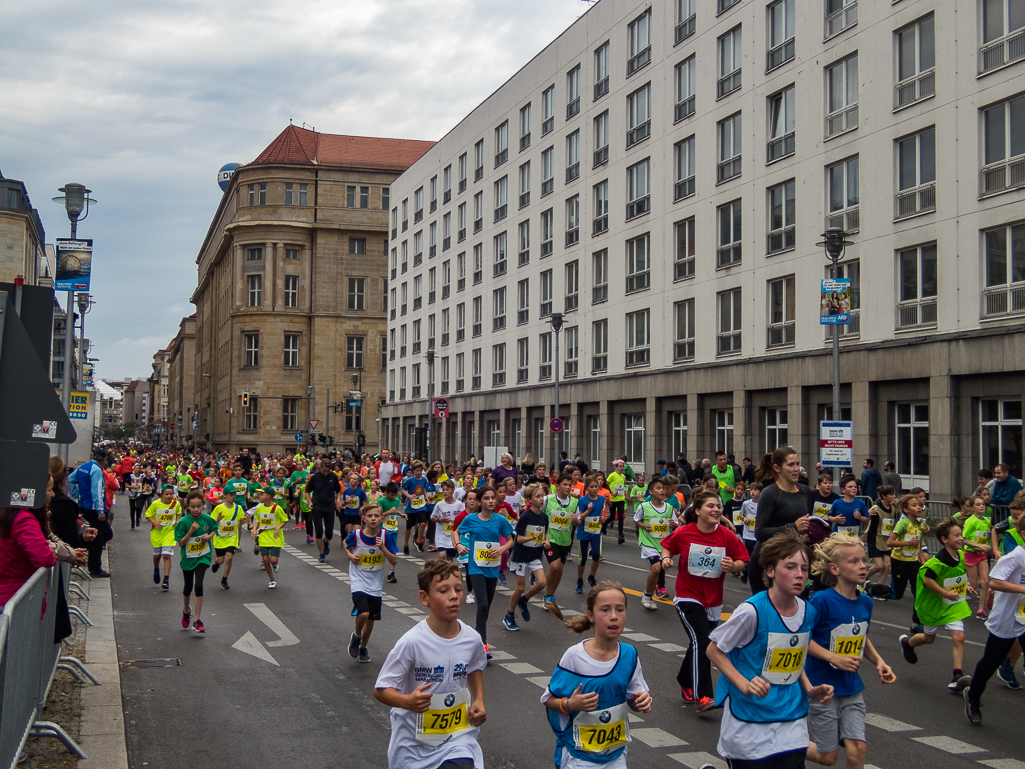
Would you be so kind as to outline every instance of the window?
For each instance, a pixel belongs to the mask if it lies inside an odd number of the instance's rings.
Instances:
[[[247,256],[247,261],[257,261],[263,259],[263,247],[257,247],[255,248],[248,248],[246,252]]]
[[[415,399],[421,397],[421,365],[417,363],[411,366],[411,397]]]
[[[838,227],[852,233],[860,229],[859,157],[856,156],[832,165],[826,168],[828,207],[828,213],[825,228]]]
[[[897,61],[897,82],[895,86],[894,108],[897,109],[933,96],[935,92],[935,48],[934,17],[930,15],[896,31]]]
[[[471,350],[471,387],[478,390],[481,386],[482,362],[481,348]]]
[[[284,205],[294,205],[294,183],[285,183],[284,188]]]
[[[497,222],[506,217],[508,210],[508,176],[503,176],[494,183],[494,194],[495,200],[494,217],[494,221]]]
[[[474,226],[473,230],[475,234],[481,231],[483,227],[483,217],[484,201],[483,192],[479,192],[474,195],[473,201],[474,207]]]
[[[740,176],[742,169],[742,136],[741,113],[739,112],[718,123],[719,160],[717,168],[717,184]]]
[[[691,298],[674,304],[675,326],[676,330],[674,348],[674,362],[694,360],[695,355],[695,300]]]
[[[450,311],[448,307],[441,309],[441,346],[448,346],[450,337]]]
[[[564,288],[565,300],[565,305],[564,310],[568,313],[574,311],[578,308],[579,286],[579,262],[576,260],[566,263],[565,270],[565,284]]]
[[[418,319],[413,321],[412,326],[412,354],[417,355],[421,350],[422,339],[421,332],[421,321]]]
[[[523,279],[517,283],[517,304],[518,308],[517,315],[517,325],[526,324],[529,320],[529,279]]]
[[[260,183],[258,186],[258,196],[259,202],[257,203],[261,206],[266,205],[266,195],[267,187],[266,183]]]
[[[530,162],[528,161],[519,166],[519,208],[521,209],[529,205],[530,201]]]
[[[694,8],[695,0],[675,0],[676,20],[674,43],[675,46],[695,33],[696,17]]]
[[[554,230],[554,209],[548,209],[541,212],[541,237],[540,254],[542,258],[553,254]]]
[[[674,156],[676,175],[674,190],[674,203],[695,194],[695,137],[691,136],[679,142],[674,145]]]
[[[437,268],[433,267],[428,270],[428,305],[435,303],[436,299],[437,275]]]
[[[495,129],[495,167],[498,167],[507,161],[508,157],[508,130],[509,128],[508,121],[505,121]]]
[[[669,412],[670,422],[671,452],[673,456],[686,455],[687,451],[687,416],[686,412]]]
[[[505,343],[492,346],[493,354],[493,377],[492,386],[495,387],[505,386],[506,347]]]
[[[401,205],[402,211],[402,231],[405,232],[408,228],[408,198],[403,200]]]
[[[546,332],[539,335],[539,379],[543,380],[550,379],[552,375],[552,332]]]
[[[675,76],[676,94],[674,114],[674,122],[680,121],[694,114],[696,103],[696,57],[692,55],[675,66]]]
[[[542,152],[542,180],[541,197],[544,197],[554,191],[554,147],[550,147]]]
[[[858,19],[857,6],[857,0],[826,0],[825,9],[825,35],[827,39],[847,29],[856,24]]]
[[[441,358],[440,371],[440,391],[442,395],[447,395],[449,391],[449,382],[450,372],[449,357],[446,356]]]
[[[286,398],[282,398],[282,428],[283,432],[297,431],[298,427],[298,398]]]
[[[897,307],[897,329],[929,325],[935,325],[937,321],[937,244],[930,244],[898,252],[899,303]]]
[[[550,316],[552,312],[553,280],[553,275],[552,270],[546,270],[540,274],[540,310],[539,317],[544,318]]]
[[[695,273],[695,217],[691,217],[675,223],[674,281],[693,278]]]
[[[400,381],[399,400],[405,400],[406,396],[406,368],[402,367],[400,370]],[[409,442],[412,443],[412,440]]]
[[[466,281],[466,256],[465,252],[462,252],[457,255],[457,282],[456,291],[462,291],[465,289]]]
[[[389,347],[388,340],[388,336],[382,334],[380,337],[381,361],[381,370],[384,371],[387,369],[388,353]]]
[[[644,310],[626,314],[626,332],[627,338],[626,367],[649,364],[650,332],[650,310]]]
[[[390,319],[394,320],[396,316],[396,308],[397,304],[396,297],[396,290],[393,286],[390,291],[390,298],[388,304],[390,308]]]
[[[351,254],[366,254],[366,238],[349,238],[349,245],[348,252]]]
[[[348,185],[346,189],[346,206],[350,208],[355,208],[356,186],[352,185]]]
[[[650,234],[646,233],[640,236],[626,241],[626,260],[627,264],[626,293],[648,289],[650,285]]]
[[[1025,182],[1025,96],[1020,96],[983,109],[984,163],[981,173],[980,194],[985,195],[1023,186]]]
[[[424,215],[424,191],[423,186],[414,191],[414,224],[415,224],[422,220]],[[354,187],[349,187],[349,190],[354,190]]]
[[[295,249],[285,248],[285,254],[284,259],[290,261],[298,261],[300,258],[300,254],[299,249]]]
[[[918,477],[927,482],[929,474],[929,409],[927,404],[897,403],[895,407],[896,471],[906,479]]]
[[[504,330],[506,326],[506,289],[504,287],[493,290],[493,331],[497,331]]]
[[[284,333],[283,357],[284,359],[283,364],[285,368],[299,368],[299,351],[300,335],[296,333]]]
[[[529,219],[519,223],[518,228],[518,266],[526,266],[529,262],[530,232],[530,223]]]
[[[795,87],[791,86],[770,97],[768,106],[769,120],[769,137],[766,162],[770,163],[795,153]]]
[[[262,304],[262,274],[250,274],[248,277],[248,285],[249,307],[260,307]]]
[[[479,337],[482,333],[482,297],[479,296],[472,299],[472,337]]]
[[[564,376],[568,378],[577,376],[578,372],[579,354],[579,338],[578,327],[574,327],[565,328],[565,349]]]
[[[456,392],[461,392],[464,388],[465,362],[465,353],[458,353],[456,356],[456,377],[455,388]]]
[[[467,206],[465,202],[457,206],[457,241],[461,242],[466,239],[467,219]]]
[[[578,129],[566,137],[566,184],[570,183],[579,177],[580,169],[579,156],[580,158],[580,132]]]
[[[442,250],[445,251],[451,247],[451,212],[443,214],[442,221]]]
[[[520,109],[519,116],[520,135],[519,148],[521,152],[530,146],[531,134],[530,126],[531,122],[531,104],[528,102],[525,106]]]
[[[287,308],[296,308],[298,305],[298,295],[299,275],[284,275],[284,306]]]
[[[366,209],[369,208],[369,186],[360,186],[360,203],[359,207],[362,209]]]
[[[628,125],[626,146],[628,148],[650,137],[651,95],[650,83],[627,96]]]
[[[451,200],[452,188],[452,167],[450,163],[443,170],[443,204],[447,204]]]
[[[741,352],[742,309],[741,302],[741,289],[737,288],[717,293],[718,317],[717,355],[722,355]]]
[[[742,258],[742,201],[738,199],[718,207],[717,212],[719,227],[719,243],[717,253],[717,268],[730,267],[740,263]]]
[[[476,182],[482,180],[484,173],[484,140],[480,139],[475,145],[474,149],[475,155],[475,168],[474,181]]]
[[[441,292],[441,297],[443,300],[448,298],[450,294],[451,284],[451,278],[452,274],[451,269],[451,260],[446,260],[442,263],[441,270],[441,281],[442,285]]]
[[[401,244],[401,271],[403,274],[407,272],[408,268],[408,241],[403,240]]]
[[[773,452],[778,446],[789,446],[788,433],[788,409],[768,408],[762,410],[765,440],[765,452]]]
[[[713,410],[713,422],[715,426],[715,450],[724,452],[729,455],[734,453],[734,412],[731,410]]]
[[[364,337],[358,337],[350,336],[346,338],[346,368],[352,370],[363,370]]]
[[[593,284],[592,293],[592,304],[597,304],[607,301],[608,297],[608,253],[606,248],[596,252],[592,256],[592,280]]]
[[[768,37],[767,70],[771,70],[794,59],[795,53],[795,17],[794,0],[778,0],[768,7]]]
[[[826,139],[857,128],[859,120],[858,104],[859,98],[858,67],[858,55],[854,54],[826,68],[827,90],[827,118]]]
[[[644,461],[645,426],[643,414],[626,414],[624,418],[625,453],[629,463],[643,465]]]
[[[936,177],[935,148],[935,128],[931,128],[897,141],[898,183],[898,192],[895,198],[895,219],[933,211],[936,207],[935,181]]]
[[[721,98],[741,88],[742,47],[741,42],[741,26],[738,26],[718,38],[719,66],[719,75],[717,83],[717,98]]]
[[[555,94],[555,88],[553,84],[542,93],[542,137],[551,132],[554,128]]]
[[[423,283],[421,274],[414,277],[413,286],[413,311],[417,310],[422,307],[423,291]]]
[[[648,213],[650,209],[650,159],[646,158],[641,162],[629,167],[627,171],[628,200],[626,210],[626,220]]]
[[[609,43],[606,42],[594,51],[594,68],[595,76],[594,95],[593,97],[595,101],[608,93],[609,89]]]
[[[437,253],[437,239],[438,237],[437,222],[431,222],[429,226],[429,258],[433,258]]]
[[[423,233],[421,229],[420,231],[415,232],[413,241],[414,243],[414,249],[413,266],[415,267],[421,264],[423,259]]]
[[[609,189],[608,180],[604,180],[593,187],[593,200],[594,198],[592,237],[608,231]]]
[[[244,341],[245,367],[255,367],[259,366],[259,333],[244,333]]]
[[[993,467],[1001,463],[1006,463],[1010,466],[1011,474],[1019,478],[1022,474],[1022,400],[1008,400],[986,399],[980,401],[980,437],[981,461],[985,467]]]
[[[390,187],[382,187],[381,192],[381,210],[388,210],[390,203]],[[301,197],[301,203],[304,202],[303,194],[305,190],[301,189],[307,185],[301,185],[300,195]]]
[[[464,340],[465,336],[466,314],[465,311],[465,303],[461,303],[456,306],[456,343],[460,342]]]
[[[482,244],[476,244],[473,248],[473,284],[477,285],[481,283],[483,279],[483,261]]]
[[[406,356],[408,336],[407,330],[408,332],[407,326],[404,324],[400,326],[400,344],[399,357],[402,358]]]
[[[458,168],[458,191],[460,194],[465,191],[467,186],[468,160],[467,153],[462,153],[458,158],[457,162]]]
[[[567,73],[567,98],[566,119],[568,120],[577,114],[580,110],[580,87],[581,69],[579,64]]]
[[[984,232],[984,254],[985,288],[983,292],[983,316],[992,316],[1025,311],[1025,224],[1003,225],[1002,227]]]
[[[795,218],[795,180],[790,180],[768,189],[769,225],[767,252],[770,254],[794,248],[796,239]]]
[[[609,113],[607,110],[599,115],[594,119],[594,138],[595,146],[593,167],[597,167],[607,162],[609,157]]]
[[[1025,57],[1025,13],[1019,0],[985,0],[982,4],[983,43],[979,51],[979,73],[985,73]]]
[[[255,395],[250,395],[247,403],[244,407],[243,418],[244,416],[244,424],[243,429],[249,431],[259,430],[258,405],[259,398]]]
[[[608,319],[603,319],[592,323],[592,373],[604,372],[608,370]]]
[[[566,227],[565,244],[567,248],[572,246],[579,242],[579,227],[580,205],[579,195],[575,195],[566,201]]]
[[[796,312],[795,289],[795,280],[794,275],[768,281],[768,332],[767,347],[770,348],[793,345],[795,341],[795,320]]]
[[[255,185],[251,183],[248,187],[248,205],[251,206],[255,205]]]
[[[628,25],[628,47],[627,78],[637,71],[651,62],[651,13],[650,9]]]

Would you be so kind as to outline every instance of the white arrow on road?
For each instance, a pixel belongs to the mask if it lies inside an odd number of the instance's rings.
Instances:
[[[264,603],[243,604],[248,609],[273,632],[277,635],[278,639],[267,642],[266,647],[278,647],[289,646],[298,644],[299,640]],[[240,638],[232,647],[276,666],[280,665],[250,630]]]

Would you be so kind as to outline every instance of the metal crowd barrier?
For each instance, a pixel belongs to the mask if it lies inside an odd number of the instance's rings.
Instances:
[[[96,685],[100,683],[78,659],[61,655],[62,642],[54,643],[54,637],[59,591],[63,589],[66,598],[70,580],[70,568],[68,563],[58,563],[54,568],[39,568],[4,607],[0,617],[0,769],[14,769],[29,737],[49,736],[57,738],[73,753],[84,760],[87,756],[69,735],[56,723],[40,720],[55,673],[59,668],[69,671],[80,681],[84,681],[82,673]],[[88,622],[88,618],[78,610],[81,619]]]

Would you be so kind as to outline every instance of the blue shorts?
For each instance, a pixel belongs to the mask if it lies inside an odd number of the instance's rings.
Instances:
[[[579,540],[579,551],[578,564],[582,564],[586,562],[589,554],[592,561],[601,561],[602,541],[603,538],[599,535],[595,535],[589,539]]]

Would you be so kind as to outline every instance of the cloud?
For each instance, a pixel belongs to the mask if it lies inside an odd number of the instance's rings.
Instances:
[[[174,0],[159,5],[122,0],[39,0],[4,7],[4,54],[0,64],[0,166],[5,176],[24,181],[46,227],[48,241],[68,235],[67,216],[48,199],[67,181],[86,183],[99,203],[80,226],[78,235],[95,239],[93,292],[97,301],[87,324],[101,377],[146,376],[154,352],[175,336],[180,318],[194,311],[188,302],[197,282],[195,259],[220,198],[214,175],[222,163],[251,161],[292,119],[325,132],[437,140],[588,8],[582,0],[522,0],[512,4],[489,0],[316,0],[284,4],[267,0]],[[123,337],[125,327],[140,336]]]

